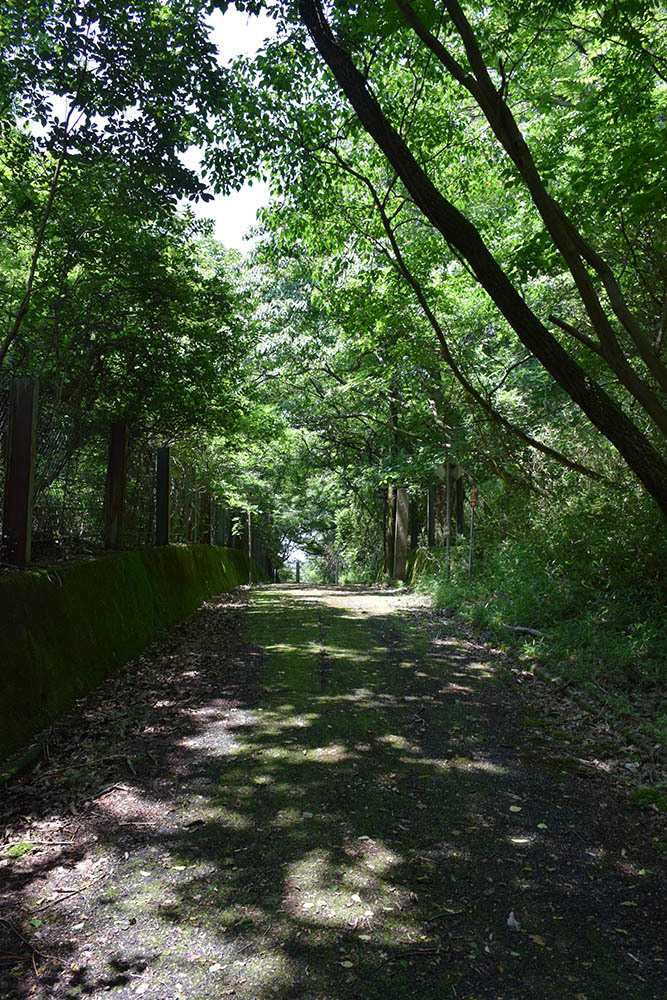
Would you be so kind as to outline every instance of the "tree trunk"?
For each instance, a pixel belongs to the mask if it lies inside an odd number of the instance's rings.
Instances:
[[[533,313],[490,252],[475,227],[442,194],[419,165],[403,140],[390,124],[376,101],[367,88],[365,79],[344,50],[338,45],[324,16],[319,0],[300,0],[300,13],[315,45],[357,114],[361,123],[387,157],[415,203],[431,223],[468,263],[477,279],[523,343],[542,364],[558,384],[582,410],[603,435],[613,444],[667,517],[667,464],[659,453],[616,403],[579,365]]]

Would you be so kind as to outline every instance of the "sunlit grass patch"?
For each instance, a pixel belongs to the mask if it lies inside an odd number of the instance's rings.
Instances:
[[[378,742],[383,743],[401,750],[408,750],[412,748],[408,740],[404,737],[398,734],[388,733],[378,737]]]
[[[344,865],[335,859],[330,851],[319,849],[312,850],[290,865],[285,881],[285,906],[303,922],[325,926],[337,926],[356,929],[360,926],[370,928],[378,922],[385,922],[388,915],[398,910],[401,894],[397,888],[382,877],[403,861],[402,857],[383,843],[362,837],[350,843],[345,852],[347,861]]]
[[[480,772],[491,775],[501,775],[507,773],[507,768],[488,760],[466,757],[457,754],[450,759],[426,758],[421,756],[417,759],[410,757],[401,757],[400,762],[407,766],[431,766],[436,772],[446,773],[454,771],[465,772]]]

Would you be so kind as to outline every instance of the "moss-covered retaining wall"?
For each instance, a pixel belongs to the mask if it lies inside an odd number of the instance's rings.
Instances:
[[[15,751],[63,710],[151,643],[162,631],[184,619],[206,599],[248,581],[247,555],[237,550],[200,545],[160,547],[114,554],[93,560],[59,565],[44,569],[0,575],[0,759]],[[262,578],[256,567],[254,579]]]

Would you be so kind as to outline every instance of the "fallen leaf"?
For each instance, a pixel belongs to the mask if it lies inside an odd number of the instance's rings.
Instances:
[[[530,939],[536,944],[542,947],[546,946],[546,940],[539,935],[530,935]]]
[[[343,968],[350,969],[348,968],[353,968],[354,964],[353,962],[349,961],[342,961],[339,963]]]
[[[522,807],[514,805],[513,805],[509,807],[509,811],[512,812],[517,813],[522,811]]]
[[[223,967],[221,963],[215,963],[209,966],[208,971],[211,972],[216,972],[221,971]]]
[[[520,931],[520,924],[516,919],[513,911],[511,911],[507,920],[507,926],[511,929],[516,931]]]

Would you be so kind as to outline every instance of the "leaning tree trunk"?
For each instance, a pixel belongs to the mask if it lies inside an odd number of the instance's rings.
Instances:
[[[338,44],[325,17],[319,0],[300,0],[300,14],[315,44],[357,114],[361,123],[387,157],[415,203],[431,223],[468,263],[477,279],[523,343],[606,438],[612,443],[667,517],[667,464],[657,450],[614,400],[593,380],[533,313],[490,252],[476,228],[442,194],[419,165],[404,141],[390,124],[378,103],[368,90],[365,79],[346,52]]]

